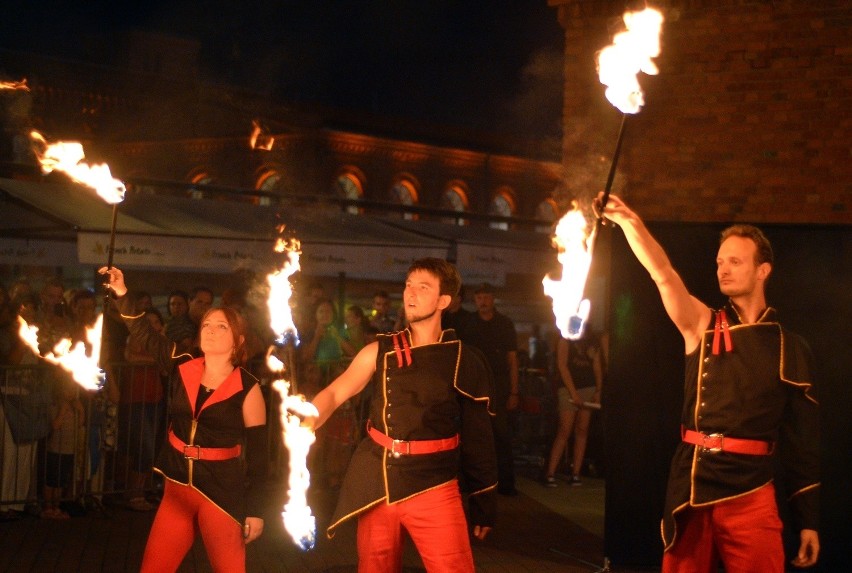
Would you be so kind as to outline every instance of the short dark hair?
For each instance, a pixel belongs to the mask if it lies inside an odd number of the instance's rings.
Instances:
[[[754,226],[746,224],[735,224],[723,230],[720,236],[720,244],[730,237],[733,236],[751,239],[755,243],[756,247],[755,263],[759,265],[763,263],[768,263],[773,266],[774,258],[772,248],[769,241],[761,230]]]
[[[215,297],[213,291],[209,287],[201,286],[196,286],[191,290],[190,295],[190,300],[195,299],[200,292],[205,292],[211,295],[211,297]]]
[[[414,260],[408,269],[407,276],[415,271],[422,270],[429,272],[439,278],[440,290],[440,295],[444,295],[455,296],[459,291],[461,284],[461,278],[455,266],[444,259],[429,257]]]
[[[490,294],[494,294],[495,292],[491,284],[487,282],[483,283],[476,289],[474,294],[484,294],[482,293]]]

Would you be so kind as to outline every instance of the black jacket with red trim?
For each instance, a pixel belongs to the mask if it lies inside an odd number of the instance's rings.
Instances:
[[[458,478],[464,492],[469,494],[469,520],[474,525],[493,526],[496,514],[495,490],[497,481],[496,459],[489,408],[491,396],[490,370],[481,352],[458,341],[453,330],[445,330],[437,343],[410,348],[410,333],[406,330],[398,334],[378,335],[379,346],[369,419],[373,427],[392,438],[405,441],[445,439],[460,434],[460,446],[456,449],[427,454],[394,456],[367,436],[360,442],[350,462],[341,490],[337,507],[328,530],[329,538],[341,523],[379,503],[396,503]],[[394,349],[394,336],[400,349]],[[405,338],[401,345],[399,335]]]
[[[731,347],[727,350],[715,337],[724,336],[724,332],[714,328],[716,314],[704,334],[700,346],[686,357],[684,401],[681,422],[684,428],[708,434],[718,433],[728,437],[769,442],[774,445],[773,455],[753,455],[707,451],[698,446],[682,442],[678,445],[671,465],[665,510],[661,528],[665,550],[673,545],[676,535],[676,513],[690,506],[706,506],[751,492],[775,480],[776,455],[784,472],[784,481],[797,527],[818,530],[819,480],[819,413],[811,370],[812,356],[804,340],[783,328],[777,321],[775,309],[768,308],[756,323],[743,325],[733,305],[729,304],[724,309],[729,325]]]

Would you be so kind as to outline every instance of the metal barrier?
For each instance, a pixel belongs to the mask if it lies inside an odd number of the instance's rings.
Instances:
[[[116,404],[107,400],[107,391],[89,392],[76,385],[64,372],[50,365],[0,366],[0,425],[4,433],[0,446],[1,512],[9,509],[37,511],[56,503],[72,510],[109,503],[126,503],[135,498],[158,494],[159,479],[150,469],[165,436],[169,378],[161,378],[154,366],[115,362],[107,371],[123,396]],[[356,445],[364,435],[372,385],[340,407],[319,432],[309,460],[314,485],[337,488]],[[521,371],[521,392],[523,399],[516,436],[516,454],[531,463],[537,463],[550,441],[555,416],[551,390],[546,378],[533,371]],[[274,378],[261,361],[250,363],[246,368],[258,377],[267,406],[269,466],[270,479],[286,478],[287,454],[281,439],[280,398],[271,385]],[[322,364],[314,374],[304,365],[300,366],[303,377],[300,390],[320,390],[348,365],[348,361]]]

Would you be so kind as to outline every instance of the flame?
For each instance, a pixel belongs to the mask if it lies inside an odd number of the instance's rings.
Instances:
[[[303,550],[313,549],[316,541],[316,522],[307,501],[306,493],[310,483],[310,474],[307,467],[307,456],[311,446],[315,441],[315,435],[312,429],[301,426],[302,417],[319,415],[317,409],[301,395],[289,395],[290,384],[283,380],[273,382],[273,387],[282,397],[281,411],[280,415],[283,432],[283,441],[289,452],[288,498],[281,514],[284,526],[295,543]]]
[[[607,86],[606,97],[614,106],[624,113],[634,114],[639,112],[644,103],[643,93],[637,78],[639,71],[649,75],[655,75],[659,72],[656,64],[650,60],[660,54],[660,35],[663,17],[659,11],[649,8],[637,12],[629,11],[622,15],[626,30],[615,35],[612,44],[602,49],[598,55],[598,69],[600,82]]]
[[[0,90],[17,90],[30,91],[26,78],[23,78],[20,82],[10,81],[0,81]]]
[[[99,314],[93,328],[86,327],[86,341],[90,344],[92,349],[91,354],[87,354],[85,342],[79,341],[75,344],[68,338],[61,339],[54,347],[52,351],[48,351],[42,358],[55,365],[59,366],[68,372],[78,384],[87,390],[100,390],[104,380],[104,373],[98,364],[100,353],[103,315]],[[38,327],[28,324],[23,318],[18,316],[19,325],[18,334],[22,341],[36,354],[40,354],[38,342]]]
[[[291,383],[280,378],[272,384],[282,397],[281,412],[282,437],[289,454],[288,500],[281,514],[284,526],[296,544],[303,550],[313,549],[316,541],[316,521],[307,502],[307,490],[310,484],[310,476],[307,466],[307,457],[311,446],[315,441],[314,431],[300,424],[305,416],[319,416],[316,408],[301,395],[291,394]],[[270,325],[275,335],[275,339],[267,354],[267,365],[272,373],[284,373],[285,365],[275,354],[276,349],[285,348],[289,343],[291,350],[298,341],[298,335],[293,319],[290,303],[292,292],[290,277],[299,270],[300,242],[295,239],[285,240],[279,236],[274,247],[275,252],[287,254],[282,268],[268,275],[267,279],[270,289],[267,303],[270,313]],[[278,228],[279,234],[284,231],[284,226]]]
[[[298,343],[298,334],[294,322],[290,305],[290,301],[293,292],[290,277],[300,270],[300,242],[296,239],[285,240],[279,237],[274,248],[276,253],[286,253],[287,259],[281,269],[272,273],[267,276],[267,281],[270,287],[269,297],[267,303],[270,313],[270,326],[275,334],[277,344],[283,345],[289,337],[294,337],[294,341]]]
[[[105,164],[90,165],[84,161],[85,156],[82,144],[78,142],[69,142],[61,141],[54,143],[48,143],[44,137],[37,131],[33,131],[29,134],[44,149],[40,152],[36,151],[37,158],[41,164],[42,172],[46,174],[56,170],[62,171],[74,180],[92,188],[109,204],[116,204],[123,201],[126,190],[124,183],[112,177],[109,167]]]
[[[268,151],[272,149],[275,141],[274,137],[264,133],[264,130],[256,119],[252,121],[253,129],[250,138],[250,147],[253,149],[258,149]],[[266,140],[265,143],[258,144],[258,140],[262,134]]]
[[[594,240],[594,232],[590,237],[587,220],[575,202],[570,210],[558,222],[554,232],[553,245],[557,250],[557,261],[562,265],[562,275],[560,280],[554,280],[547,276],[543,278],[542,283],[545,295],[551,298],[557,327],[564,338],[575,340],[582,336],[590,309],[590,302],[583,297],[587,277],[591,263]]]

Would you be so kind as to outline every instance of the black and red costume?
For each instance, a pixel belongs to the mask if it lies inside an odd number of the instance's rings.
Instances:
[[[397,456],[368,436],[361,441],[351,459],[341,490],[337,507],[327,532],[330,538],[341,523],[382,503],[395,504],[458,479],[469,496],[469,520],[476,525],[493,526],[496,512],[494,493],[497,480],[496,461],[489,409],[490,397],[490,371],[481,353],[456,339],[454,330],[444,330],[438,342],[411,348],[411,333],[406,330],[398,333],[377,336],[378,352],[369,417],[371,427],[392,439],[410,442],[461,439],[458,447],[432,453]]]
[[[750,494],[773,482],[776,454],[784,470],[790,505],[799,529],[818,529],[819,456],[819,431],[818,408],[811,368],[812,357],[805,341],[778,324],[775,309],[767,308],[755,323],[743,324],[735,308],[729,303],[724,309],[715,312],[699,346],[686,357],[684,405],[681,418],[684,440],[678,445],[671,465],[665,510],[661,530],[666,552],[672,548],[678,537],[678,513],[691,507],[701,508]]]

